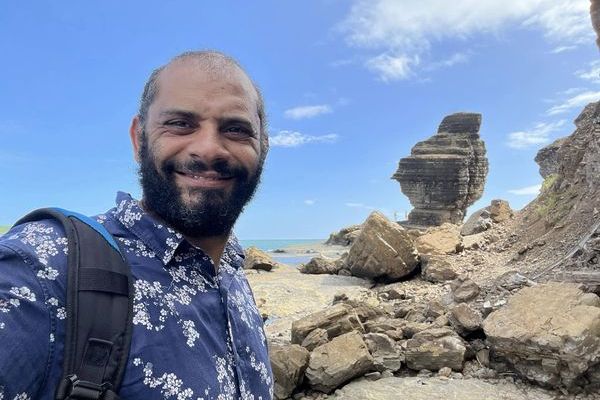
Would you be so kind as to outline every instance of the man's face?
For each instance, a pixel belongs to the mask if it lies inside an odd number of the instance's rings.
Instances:
[[[260,124],[257,108],[257,94],[248,79],[238,70],[223,72],[206,72],[192,62],[177,62],[162,71],[158,83],[158,94],[149,109],[147,118],[138,141],[134,140],[134,146],[139,156],[141,182],[144,195],[144,206],[185,235],[193,237],[220,236],[229,232],[243,208],[253,195],[258,184],[262,168],[260,140]]]

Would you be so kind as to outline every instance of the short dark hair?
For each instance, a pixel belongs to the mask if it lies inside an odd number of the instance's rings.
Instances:
[[[155,69],[151,74],[145,84],[140,101],[138,115],[141,127],[144,128],[147,118],[149,108],[155,99],[158,92],[158,79],[161,72],[169,65],[177,61],[188,59],[193,59],[201,61],[215,70],[227,66],[237,68],[247,76],[256,92],[257,96],[257,110],[259,119],[260,127],[261,161],[264,161],[269,147],[268,142],[267,121],[262,93],[257,85],[248,75],[239,63],[231,57],[218,51],[212,50],[203,50],[199,51],[188,51],[180,54],[174,57],[167,63]]]

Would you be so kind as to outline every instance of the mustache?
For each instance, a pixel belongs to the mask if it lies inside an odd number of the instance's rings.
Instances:
[[[226,178],[236,178],[244,181],[249,177],[249,172],[244,167],[237,165],[233,165],[225,160],[219,160],[209,165],[199,160],[188,160],[183,162],[170,159],[164,162],[162,168],[163,172],[169,175],[175,172],[182,172],[192,174],[196,173],[215,172],[221,177]]]

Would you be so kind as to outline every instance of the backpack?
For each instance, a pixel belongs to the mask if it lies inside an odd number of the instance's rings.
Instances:
[[[14,225],[46,219],[52,219],[61,223],[66,233],[68,241],[67,276],[66,332],[62,378],[56,390],[55,400],[75,399],[118,400],[118,395],[128,356],[132,333],[133,284],[129,267],[116,241],[101,224],[90,218],[80,214],[58,208],[46,208],[32,211]]]

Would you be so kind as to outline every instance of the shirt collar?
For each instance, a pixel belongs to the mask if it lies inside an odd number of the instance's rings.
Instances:
[[[187,242],[182,234],[170,227],[159,222],[148,213],[142,209],[138,200],[132,198],[131,195],[123,192],[118,192],[116,200],[116,207],[113,212],[114,217],[126,228],[129,230],[154,252],[161,261],[166,265],[170,262],[173,257],[182,243]],[[229,237],[224,251],[231,256],[236,255],[244,259],[244,253],[235,235],[232,233]],[[234,266],[239,268],[241,263],[237,262]]]

